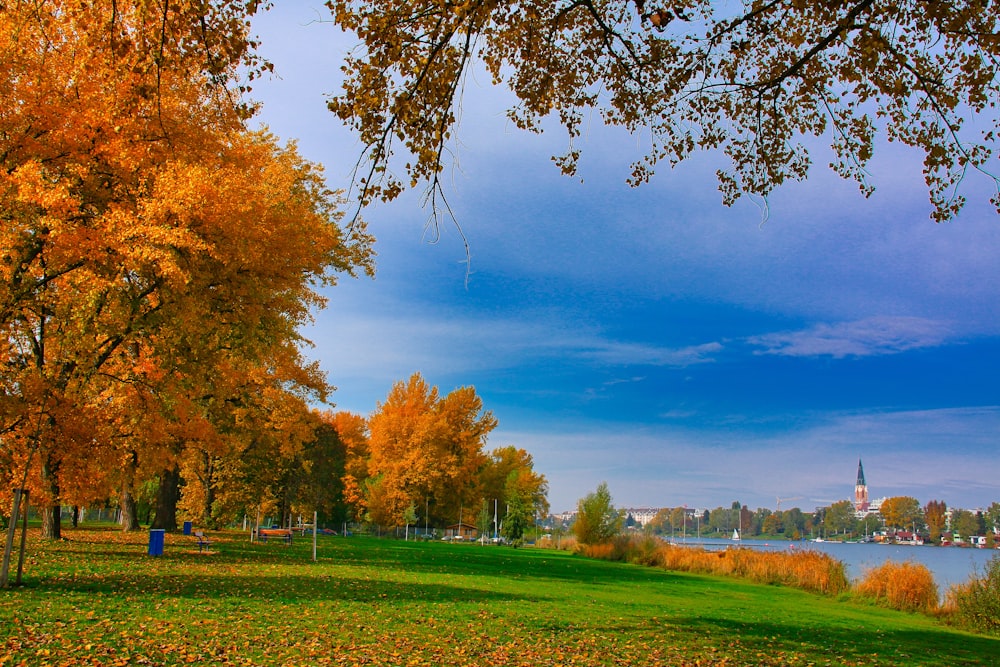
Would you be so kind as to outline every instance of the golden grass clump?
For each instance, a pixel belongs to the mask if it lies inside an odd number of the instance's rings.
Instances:
[[[573,535],[563,535],[558,539],[548,536],[544,536],[537,539],[534,547],[539,548],[576,552],[577,539]]]
[[[599,544],[578,544],[576,548],[577,553],[590,558],[605,560],[616,560],[614,557],[616,549],[615,544],[610,542]]]
[[[844,564],[824,553],[808,550],[762,551],[746,548],[729,548],[720,552],[711,552],[696,548],[684,547],[667,547],[671,550],[664,558],[664,567],[671,569],[734,576],[765,584],[785,585],[823,594],[837,594],[847,589],[849,585]]]
[[[889,561],[879,566],[868,570],[860,582],[854,587],[854,591],[858,596],[873,599],[879,604],[902,611],[916,611],[931,613],[937,610],[939,602],[938,588],[929,569],[923,565],[908,561],[902,563]]]
[[[610,544],[580,548],[577,552],[590,557],[617,560],[659,567],[667,570],[738,577],[765,584],[785,585],[823,594],[835,595],[849,589],[849,583],[843,563],[826,554],[812,550],[762,551],[746,548],[729,548],[722,551],[709,551],[700,547],[670,545],[650,536],[635,535],[619,537]]]

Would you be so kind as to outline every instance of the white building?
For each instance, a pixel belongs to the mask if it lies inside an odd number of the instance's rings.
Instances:
[[[643,507],[639,508],[621,508],[620,512],[623,519],[627,519],[630,515],[636,523],[644,526],[650,523],[656,515],[660,512],[661,508],[656,508]]]

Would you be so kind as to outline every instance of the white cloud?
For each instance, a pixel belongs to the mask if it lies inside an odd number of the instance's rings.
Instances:
[[[951,332],[949,324],[924,318],[906,317],[877,316],[855,321],[835,324],[818,324],[807,330],[781,332],[752,337],[746,340],[750,345],[762,348],[758,353],[788,356],[831,356],[835,358],[855,357],[894,354],[911,350],[938,346],[947,341]]]
[[[1000,425],[1000,405],[936,410],[814,414],[805,425],[775,433],[760,433],[752,423],[740,428],[738,419],[709,431],[686,430],[675,425],[655,430],[612,424],[547,423],[546,430],[497,430],[490,442],[520,445],[533,453],[537,469],[549,477],[550,499],[554,512],[572,508],[578,499],[606,480],[618,504],[632,506],[728,506],[734,499],[754,507],[775,507],[777,498],[801,498],[792,504],[806,511],[852,495],[858,458],[863,459],[871,496],[912,495],[923,503],[936,498],[958,507],[979,507],[998,499],[994,480],[1000,477],[1000,463],[993,454]]]
[[[716,342],[676,348],[629,343],[623,343],[606,340],[595,339],[593,342],[579,341],[579,354],[601,364],[618,365],[647,365],[665,367],[681,367],[714,361],[714,353],[720,352],[724,347]]]

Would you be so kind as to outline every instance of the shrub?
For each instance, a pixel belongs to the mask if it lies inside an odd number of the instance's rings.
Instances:
[[[759,551],[747,548],[730,548],[723,551],[709,551],[699,547],[670,545],[649,536],[623,536],[599,548],[580,548],[577,552],[591,557],[619,560],[660,567],[667,570],[740,577],[757,583],[785,585],[823,594],[835,595],[849,588],[845,565],[827,554],[811,550]]]
[[[977,571],[967,583],[953,587],[948,593],[946,608],[952,615],[957,624],[976,631],[1000,635],[1000,557],[994,556],[987,564],[985,570],[981,575]]]
[[[878,567],[869,570],[853,590],[860,597],[872,599],[878,604],[902,611],[934,612],[938,608],[939,600],[938,589],[927,566],[911,562],[898,563],[889,561]]]
[[[614,558],[615,552],[615,545],[610,542],[598,544],[591,544],[577,543],[577,553],[590,558],[605,560],[617,560]]]
[[[610,542],[613,548],[607,558],[609,560],[620,561],[643,565],[655,565],[657,561],[657,554],[663,543],[656,537],[649,535],[634,535],[618,534]]]
[[[542,537],[536,540],[535,547],[540,548],[567,551],[576,551],[577,541],[574,535],[561,535],[558,539],[550,536]]]
[[[602,482],[594,492],[589,494],[579,501],[577,515],[572,529],[578,541],[582,544],[595,545],[610,542],[621,530],[623,521],[620,512],[614,508],[612,497],[606,483]]]

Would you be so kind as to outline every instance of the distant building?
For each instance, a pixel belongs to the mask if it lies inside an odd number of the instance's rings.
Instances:
[[[621,508],[620,511],[622,517],[627,520],[630,515],[635,523],[644,526],[648,525],[659,512],[661,508],[653,508],[643,507],[641,508]]]
[[[576,510],[572,510],[550,515],[550,518],[554,526],[561,526],[565,527],[568,526],[574,522],[576,518],[577,512]]]
[[[866,484],[862,462],[859,458],[854,504],[857,515],[864,515],[868,513],[870,508],[868,489]]]

